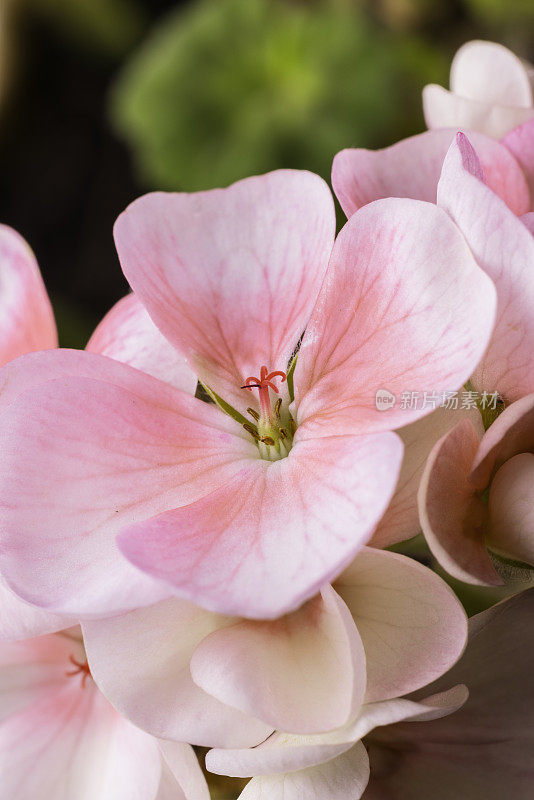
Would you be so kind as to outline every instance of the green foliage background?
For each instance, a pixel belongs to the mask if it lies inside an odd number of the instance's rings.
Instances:
[[[444,80],[448,67],[446,57],[416,37],[380,28],[359,6],[342,3],[300,4],[279,0],[201,0],[167,17],[145,41],[124,68],[113,93],[112,112],[117,128],[132,146],[137,163],[147,183],[168,189],[179,188],[191,191],[225,184],[242,177],[280,167],[308,168],[328,177],[334,153],[348,145],[379,147],[422,126],[419,91],[423,82]]]

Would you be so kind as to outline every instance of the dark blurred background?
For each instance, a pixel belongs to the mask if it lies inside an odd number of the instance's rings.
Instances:
[[[533,60],[534,1],[530,0],[175,0],[0,0],[0,220],[22,232],[36,253],[56,311],[62,345],[83,346],[96,322],[127,289],[113,248],[112,228],[115,217],[137,195],[154,188],[192,190],[224,185],[243,176],[285,166],[308,168],[328,178],[333,155],[345,146],[381,147],[424,129],[419,92],[428,81],[448,85],[449,61],[460,43],[474,37],[501,41],[524,57]]]

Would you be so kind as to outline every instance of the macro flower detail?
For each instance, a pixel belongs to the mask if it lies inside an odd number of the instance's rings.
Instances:
[[[243,388],[249,390],[258,389],[260,408],[260,413],[248,407],[247,412],[253,419],[255,424],[243,423],[243,427],[251,434],[258,444],[261,454],[270,460],[276,460],[288,454],[295,429],[295,423],[288,411],[282,409],[282,398],[277,399],[273,407],[269,392],[270,390],[278,394],[279,390],[273,379],[278,378],[283,382],[287,380],[287,374],[279,370],[271,373],[265,365],[260,368],[260,377],[248,377],[245,381]],[[281,416],[284,410],[284,418]]]
[[[9,102],[0,108],[3,218],[29,234],[45,270],[18,231],[0,223],[0,800],[533,800],[534,781],[534,66],[498,43],[472,40],[458,50],[450,67],[450,91],[438,85],[448,44],[456,40],[466,15],[400,0],[375,3],[190,0],[160,19],[165,3],[80,0],[68,3],[44,3],[0,3],[0,59]],[[140,148],[128,159],[132,131],[116,129],[126,95],[112,86],[118,68],[133,90],[130,125],[156,133],[164,157],[159,180]],[[502,23],[504,39],[528,50],[525,9],[498,10],[496,0],[468,0],[470,22]],[[417,134],[417,96],[407,97],[406,69],[421,87],[426,130]],[[192,141],[174,141],[167,121],[187,118]],[[150,19],[158,19],[153,48],[142,43]],[[27,38],[31,59],[17,52]]]
[[[375,395],[381,385],[399,393],[408,381],[415,389],[432,384],[437,391],[459,387],[479,362],[493,325],[494,290],[446,214],[432,205],[409,200],[389,200],[367,207],[347,223],[334,244],[334,214],[331,194],[322,180],[308,173],[283,171],[237,183],[228,189],[190,195],[154,193],[134,202],[118,220],[115,234],[120,260],[136,296],[161,332],[193,369],[218,405],[210,405],[141,371],[94,353],[59,351],[21,359],[5,372],[1,433],[1,571],[8,583],[23,599],[52,611],[84,619],[140,607],[175,594],[219,613],[268,619],[295,609],[340,572],[369,539],[394,490],[403,451],[393,429],[421,417],[422,410],[377,411]],[[288,371],[287,381],[274,384],[295,425],[290,452],[275,461],[262,458],[256,439],[243,426],[248,406],[261,417],[261,406],[244,383],[260,365],[269,365],[268,372]],[[293,376],[288,365],[305,328]]]

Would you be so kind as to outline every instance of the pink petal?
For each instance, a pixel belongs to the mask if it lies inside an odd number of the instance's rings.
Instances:
[[[17,642],[0,642],[0,723],[23,710],[34,706],[62,689],[66,682],[65,672],[72,666],[69,660],[70,654],[80,661],[83,657],[83,649],[78,627],[61,633]]]
[[[456,127],[425,132],[411,137],[382,150],[346,149],[335,155],[332,171],[332,185],[343,209],[348,217],[362,206],[375,200],[390,197],[407,197],[435,203],[438,183],[445,155],[457,131]],[[524,175],[517,162],[506,147],[488,137],[478,133],[468,133],[480,158],[488,184],[507,204],[516,215],[524,214],[530,207],[530,195]]]
[[[495,571],[485,545],[486,521],[487,510],[469,477],[474,458],[479,444],[479,437],[469,420],[463,420],[437,442],[431,453],[424,471],[419,492],[419,506],[422,528],[428,544],[438,561],[451,575],[465,582],[484,585],[498,585],[502,582]]]
[[[270,370],[286,370],[288,360],[307,322],[322,281],[334,239],[335,217],[332,197],[324,181],[311,173],[283,170],[263,176],[249,178],[223,190],[186,194],[153,193],[137,200],[119,217],[115,227],[116,244],[125,276],[161,331],[186,357],[201,379],[237,409],[246,409],[252,395],[240,389],[247,377],[256,375],[263,364]]]
[[[519,163],[530,187],[531,199],[530,209],[534,209],[534,119],[532,119],[510,131],[506,135],[502,140],[502,144],[506,146],[511,152]]]
[[[491,547],[498,552],[513,559],[534,564],[534,453],[522,453],[508,460],[497,472],[491,486],[489,498],[490,527],[488,541]]]
[[[26,639],[57,631],[74,624],[75,621],[61,616],[55,615],[30,605],[19,598],[6,586],[0,582],[0,641],[15,641],[21,639]]]
[[[87,368],[93,361],[99,368],[94,371],[102,379],[107,371],[110,382],[117,376],[117,384],[86,378],[61,378],[34,386],[0,414],[3,471],[1,478],[1,567],[7,583],[24,599],[56,612],[79,617],[96,616],[155,602],[168,594],[166,589],[130,566],[118,551],[114,537],[124,527],[193,500],[230,479],[257,450],[235,422],[215,408],[111,359],[79,353],[80,363]],[[127,375],[128,390],[119,384]]]
[[[472,466],[470,479],[477,488],[484,489],[488,485],[492,473],[513,456],[523,452],[534,451],[534,393],[518,400],[503,411],[484,434]]]
[[[400,475],[395,494],[386,512],[380,521],[369,544],[374,547],[384,548],[413,537],[421,531],[417,499],[417,495],[424,468],[429,454],[436,442],[460,420],[465,417],[471,420],[476,429],[483,433],[483,426],[479,411],[475,408],[464,409],[460,407],[456,409],[442,407],[425,417],[397,431],[404,444],[404,457]]]
[[[357,800],[362,796],[369,779],[369,761],[365,747],[359,742],[346,753],[323,765],[291,774],[255,777],[247,785],[239,797],[239,800],[300,800]]]
[[[0,225],[0,366],[9,361],[23,354],[31,351],[57,347],[57,336],[53,312],[39,270],[35,257],[24,239],[12,229],[4,225]]]
[[[84,800],[89,797],[97,797],[101,800],[152,800],[156,795],[161,769],[160,757],[156,742],[147,735],[119,717],[93,687],[81,688],[77,680],[72,679],[62,689],[9,717],[0,727],[0,773],[2,777],[2,791],[7,797],[19,800],[34,800],[41,797],[53,797],[59,800]]]
[[[516,55],[501,44],[485,41],[475,40],[466,43],[457,51],[451,64],[450,79],[451,91],[463,97],[494,104],[529,108],[533,106],[533,96],[528,71],[525,65]]]
[[[524,122],[534,115],[532,89],[528,68],[518,57],[500,44],[481,41],[471,41],[462,46],[456,54],[451,65],[450,92],[437,85],[426,86],[423,92],[423,103],[426,123],[429,128],[455,127],[479,131],[499,140],[508,131]]]
[[[178,354],[156,327],[145,309],[133,293],[121,299],[104,318],[93,334],[87,346],[87,350],[104,355],[130,365],[194,396],[196,390],[197,380],[195,373],[189,368],[184,358]]]
[[[318,596],[293,613],[273,622],[242,621],[215,631],[198,645],[191,661],[191,673],[196,683],[223,702],[264,720],[275,728],[297,733],[314,733],[342,726],[358,711],[364,697],[366,681],[365,655],[360,637],[347,608],[331,587],[326,586]]]
[[[442,128],[451,128],[468,130],[482,133],[499,140],[508,132],[531,119],[534,115],[534,109],[530,108],[512,107],[484,102],[462,97],[435,84],[424,86],[423,93],[423,105],[425,121],[429,129]]]
[[[450,800],[455,797],[468,798],[530,800],[532,793],[531,759],[534,746],[531,716],[525,710],[530,708],[534,685],[534,657],[532,617],[534,610],[534,589],[529,589],[470,619],[470,640],[464,655],[455,667],[430,688],[437,690],[457,680],[469,685],[469,699],[462,708],[452,715],[431,723],[400,724],[380,731],[380,742],[370,750],[372,775],[367,797],[377,800],[428,800]]]
[[[163,768],[169,775],[167,794],[163,794],[161,782],[156,800],[210,800],[210,795],[207,783],[193,748],[188,744],[165,741],[160,741],[159,746],[164,759]]]
[[[254,748],[240,749],[213,749],[206,754],[206,767],[210,772],[235,777],[251,777],[255,775],[274,775],[294,772],[325,763],[352,749],[355,743],[351,740],[341,741],[341,738],[331,733],[305,737],[276,732],[268,739]]]
[[[200,500],[124,530],[118,540],[121,551],[140,569],[167,583],[176,594],[212,610],[231,615],[271,619],[293,610],[313,595],[342,569],[369,538],[392,495],[401,459],[401,443],[394,434],[307,439],[303,428],[297,432],[292,449],[287,457],[275,462],[251,461],[226,485]]]
[[[160,738],[184,741],[206,746],[243,747],[257,744],[273,732],[271,727],[219,702],[194,684],[190,672],[190,660],[196,646],[216,628],[232,621],[202,610],[184,601],[173,598],[149,607],[115,617],[84,623],[84,638],[91,670],[101,690],[121,713],[135,724]]]
[[[459,388],[472,372],[487,346],[494,320],[494,286],[477,266],[458,229],[442,211],[431,204],[409,199],[387,199],[368,205],[351,217],[337,238],[326,281],[303,340],[295,372],[295,403],[299,421],[328,432],[371,431],[402,427],[430,412],[431,408],[402,408],[402,392],[435,393],[439,403],[442,392]],[[396,404],[384,412],[376,409],[377,390],[387,390],[396,396]]]
[[[521,220],[530,232],[530,233],[534,235],[534,212],[529,212],[521,216]]]
[[[394,553],[366,548],[356,558],[350,566],[335,582],[335,589],[345,601],[353,617],[362,640],[368,665],[366,699],[368,703],[400,696],[427,684],[441,675],[455,663],[464,648],[467,635],[467,623],[464,610],[452,591],[435,573],[410,558]]]
[[[15,400],[31,388],[59,378],[72,378],[76,377],[89,378],[115,385],[137,394],[141,393],[147,400],[155,395],[164,393],[170,404],[177,393],[168,384],[148,378],[144,381],[138,370],[113,359],[94,353],[76,350],[62,349],[31,353],[22,356],[14,363],[9,363],[0,369],[0,378],[2,389],[0,396],[0,413]]]
[[[418,701],[401,698],[397,698],[364,705],[359,716],[352,725],[346,726],[342,731],[331,733],[332,737],[347,739],[358,741],[376,729],[404,721],[429,721],[446,717],[454,713],[466,703],[469,695],[467,687],[463,684],[458,684],[446,690],[429,695]]]
[[[464,134],[458,134],[447,155],[438,189],[438,204],[449,213],[464,235],[478,263],[495,283],[498,301],[496,322],[491,342],[482,362],[472,377],[472,383],[476,390],[498,391],[505,400],[512,401],[534,390],[534,317],[531,312],[534,305],[534,274],[531,267],[534,262],[534,239],[524,225],[490,189],[473,174],[476,154]]]
[[[346,752],[376,727],[387,725],[407,719],[436,719],[453,712],[465,703],[468,693],[465,686],[457,686],[452,689],[436,694],[417,702],[402,698],[364,705],[357,718],[341,728],[330,732],[311,736],[297,736],[284,733],[276,733],[257,747],[244,750],[211,750],[206,757],[206,767],[211,772],[239,777],[297,772],[303,769],[325,763]]]

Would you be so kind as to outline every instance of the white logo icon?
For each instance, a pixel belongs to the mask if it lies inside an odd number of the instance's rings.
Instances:
[[[377,411],[386,411],[391,409],[395,406],[396,396],[387,389],[377,389],[375,397],[375,403]]]

